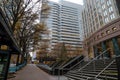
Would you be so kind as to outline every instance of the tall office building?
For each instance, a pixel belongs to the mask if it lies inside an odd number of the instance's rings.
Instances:
[[[52,48],[54,48],[52,47],[58,43],[63,43],[63,42],[67,45],[69,45],[73,47],[77,47],[81,48],[82,46],[83,35],[82,28],[82,19],[81,21],[82,17],[81,13],[82,11],[82,6],[78,4],[73,3],[65,1],[62,1],[62,0],[58,3],[50,1],[48,3],[51,8],[48,18],[46,22],[48,27],[50,31],[50,36],[51,40],[50,43]]]
[[[88,38],[90,36],[96,31],[108,23],[119,17],[118,7],[117,9],[116,4],[116,0],[84,0],[84,4],[85,4],[84,6],[83,17],[84,31],[85,29],[84,33],[85,31],[85,38]]]
[[[112,49],[109,55],[114,56],[112,55],[116,55],[114,53],[115,49],[114,48],[116,47],[114,42],[113,40],[115,37],[118,38],[119,33],[116,32],[119,30],[118,26],[115,25],[120,25],[116,22],[120,20],[118,19],[120,15],[120,7],[118,3],[120,2],[119,0],[84,0],[84,8],[82,14],[83,21],[84,35],[84,41],[85,39],[84,44],[85,42],[84,48],[86,52],[85,53],[89,56],[93,58],[94,56],[98,55],[98,53],[103,51],[109,48]],[[117,39],[118,40],[114,39],[116,40],[116,44],[119,43],[119,40]],[[113,42],[114,44],[112,44]]]

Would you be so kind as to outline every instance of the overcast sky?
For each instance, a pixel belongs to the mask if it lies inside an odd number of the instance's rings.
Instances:
[[[68,1],[72,2],[83,5],[83,0],[65,0]],[[51,1],[58,2],[60,0],[49,0]]]

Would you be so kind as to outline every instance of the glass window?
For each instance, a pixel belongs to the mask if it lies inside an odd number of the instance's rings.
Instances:
[[[113,15],[112,13],[113,17],[114,19],[115,17],[114,13]]]
[[[106,33],[109,34],[110,32],[110,30],[107,30]]]
[[[115,16],[116,15],[112,14],[110,16],[111,19],[115,18]]]
[[[113,8],[111,6],[109,9],[109,12],[112,12],[113,10]]]
[[[109,6],[109,1],[107,1],[107,5]]]
[[[109,4],[111,4],[111,2],[112,1],[108,0]]]
[[[97,39],[101,38],[99,37],[101,36],[97,35]]]
[[[101,33],[101,36],[104,36],[104,33]]]
[[[109,22],[108,18],[105,18],[105,21],[106,23]]]
[[[113,32],[114,31],[118,29],[115,27],[112,28]]]
[[[107,2],[108,7],[111,3],[111,1],[109,0]]]
[[[99,0],[96,0],[96,2],[99,2]]]
[[[105,0],[101,0],[101,3],[105,2],[103,1]]]
[[[107,11],[105,11],[104,14],[105,17],[107,15]]]
[[[105,5],[104,6],[103,4],[102,9],[105,9]]]

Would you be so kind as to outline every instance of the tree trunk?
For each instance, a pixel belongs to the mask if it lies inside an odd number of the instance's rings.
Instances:
[[[24,61],[24,54],[22,54],[21,57],[21,63],[20,61],[21,65]]]
[[[18,54],[17,59],[16,66],[20,65],[19,64],[19,60],[20,54]]]

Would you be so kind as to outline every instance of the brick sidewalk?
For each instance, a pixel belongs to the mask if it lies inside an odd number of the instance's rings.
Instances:
[[[15,76],[17,77],[9,79],[7,80],[58,80],[57,77],[54,77],[48,74],[34,65],[35,64],[29,64],[21,70],[16,73]]]

